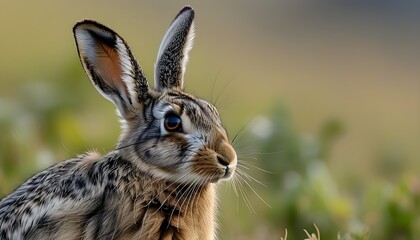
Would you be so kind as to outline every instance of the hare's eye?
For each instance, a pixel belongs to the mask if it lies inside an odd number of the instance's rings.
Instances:
[[[164,121],[164,125],[165,129],[169,132],[181,132],[182,130],[182,122],[180,117],[176,115],[171,115],[173,114],[166,116]]]

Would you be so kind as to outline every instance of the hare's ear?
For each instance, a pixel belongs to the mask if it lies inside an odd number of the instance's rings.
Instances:
[[[183,79],[187,62],[188,62],[188,54],[192,47],[194,35],[194,26],[193,22],[194,16],[194,10],[190,7],[187,6],[182,9],[172,22],[163,39],[160,46],[155,66],[154,86],[156,90],[160,91],[167,88],[183,90]]]
[[[92,20],[83,20],[74,26],[73,31],[80,59],[86,73],[93,84],[100,93],[115,104],[123,117],[128,118],[133,113],[136,106],[146,100],[148,96],[148,83],[141,69],[124,40],[116,33],[112,30]]]

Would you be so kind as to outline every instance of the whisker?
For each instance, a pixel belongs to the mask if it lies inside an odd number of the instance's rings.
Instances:
[[[213,81],[212,89],[211,93],[211,97],[210,98],[211,102],[213,102],[213,96],[215,88],[217,81],[219,78],[220,73],[221,71],[219,70],[216,75]]]
[[[244,154],[241,153],[241,157],[242,155],[246,156],[261,155],[274,155],[276,154],[285,153],[285,151],[275,151],[273,152],[254,152],[250,153],[247,155],[246,153]]]
[[[194,188],[195,183],[196,185],[197,179],[194,179],[192,183],[190,183],[186,184],[186,185],[188,189],[184,191],[183,192],[176,202],[175,205],[176,208],[180,202],[183,197],[189,195],[190,190],[191,192],[191,187]],[[182,209],[181,209],[184,202],[186,198],[181,203],[180,209],[178,210],[182,211]],[[174,208],[170,216],[170,220],[171,219],[174,212],[175,208]],[[199,173],[200,174],[202,171],[199,172]]]
[[[182,192],[181,196],[178,198],[179,191],[175,196],[177,199],[176,203],[175,203],[170,215],[169,220],[170,223],[172,220],[173,215],[175,211],[175,209],[176,209],[179,202],[183,197],[185,193],[189,191],[190,187],[190,186],[191,185],[187,184],[185,185],[181,188]],[[178,220],[178,228],[179,226],[179,218]],[[179,209],[179,211],[182,211],[182,209]],[[186,189],[186,190],[183,189],[187,188]]]
[[[185,210],[188,215],[188,210],[190,210],[190,216],[194,215],[193,214],[193,211],[196,198],[198,194],[193,195],[195,194],[193,193],[197,193],[198,189],[198,188],[195,184],[192,189],[188,195],[187,194],[186,200],[187,200],[185,208]],[[191,207],[190,205],[191,203]],[[181,207],[182,209],[182,206]]]
[[[184,187],[180,182],[187,177],[187,173],[180,176],[180,177],[169,185],[158,194],[159,195],[165,191],[165,190],[169,189],[172,185],[176,184],[180,184],[177,186],[176,186],[174,190],[173,189],[169,195],[165,198],[163,202],[161,202],[161,206],[156,210],[160,210],[163,207],[165,202],[169,199],[174,192],[180,190],[179,188],[182,186],[181,191]],[[177,196],[178,192],[176,195]]]
[[[241,181],[238,181],[239,190],[240,191],[245,203],[250,211],[255,215],[256,215],[256,211],[255,210],[252,206],[249,199],[247,194]],[[240,176],[237,173],[238,180]]]
[[[259,161],[259,158],[252,156],[245,156],[241,155],[240,154],[239,159],[241,159],[241,161],[249,162],[251,162],[247,160],[258,161]]]
[[[250,175],[240,169],[237,169],[238,173],[238,174],[242,175],[241,174],[245,177],[251,180],[252,180],[257,183],[266,188],[267,188],[267,185],[266,185],[260,181],[256,179]]]
[[[235,135],[232,140],[232,142],[231,140],[233,146],[235,147],[237,139],[239,138],[237,137],[243,136],[243,132],[248,130],[253,119],[248,119],[246,122],[239,130]]]
[[[236,177],[232,178],[232,181],[230,181],[231,185],[236,196],[236,207],[238,213],[239,211],[239,195],[237,190],[236,181],[238,181]]]
[[[200,184],[200,180],[196,179],[198,180],[197,183],[194,188],[192,192],[191,190],[191,195],[195,193],[197,194],[193,195],[191,200],[190,201],[191,205],[190,207],[188,202],[186,208],[188,209],[189,207],[190,211],[191,216],[190,214],[191,217],[193,215],[194,205],[196,202],[196,198],[198,197],[199,193],[202,189],[202,186],[198,184]],[[190,198],[189,195],[188,198]]]
[[[261,171],[265,173],[272,174],[274,174],[274,172],[269,171],[259,167],[251,163],[241,159],[242,160],[238,161],[238,167],[246,167],[246,169],[251,169],[248,167],[251,167],[257,170]],[[244,166],[245,165],[247,166]]]
[[[272,207],[256,192],[252,186],[248,183],[244,177],[239,174],[237,174],[238,177],[242,179],[245,184],[249,187],[264,204],[270,208]]]
[[[183,198],[185,198],[184,199],[181,204],[179,208],[179,211],[183,211],[183,207],[185,202],[187,202],[186,209],[185,211],[188,212],[188,207],[190,200],[190,195],[195,191],[198,179],[194,179],[194,181],[190,184],[188,184],[188,189],[182,194],[178,200],[175,205],[177,205],[179,201]],[[175,207],[170,216],[170,220],[172,217],[175,209]],[[178,218],[177,226],[179,229],[179,220]],[[185,193],[185,197],[184,195]]]
[[[257,146],[261,143],[261,139],[258,138],[251,135],[250,136],[249,128],[241,131],[246,131],[242,133],[241,134],[239,138],[238,136],[234,143],[235,149],[237,149],[241,151],[244,149],[248,149],[250,148],[257,149]]]
[[[220,109],[217,105],[218,105],[218,101],[224,93],[225,91],[228,87],[236,78],[236,76],[235,76],[229,80],[227,84],[225,84],[224,88],[220,92],[214,103],[214,107],[215,106]]]
[[[238,190],[237,192],[236,186],[236,182],[235,182],[237,179],[235,177],[231,179],[233,180],[228,183],[231,183],[231,185],[236,196],[239,197]]]

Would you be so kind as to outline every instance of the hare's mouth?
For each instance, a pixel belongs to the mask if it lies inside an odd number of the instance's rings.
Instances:
[[[230,179],[233,175],[236,169],[236,164],[231,164],[227,166],[226,166],[225,170],[225,174],[221,177],[221,180],[226,180]]]
[[[230,167],[228,165],[225,171],[225,172],[224,176],[220,179],[226,179],[226,180],[231,178],[233,175],[235,171],[235,168],[234,167]]]
[[[222,173],[220,175],[215,177],[212,180],[211,178],[211,183],[216,183],[220,181],[222,181],[229,180],[234,174],[236,167],[236,165],[231,164],[224,167],[224,172],[220,172]]]

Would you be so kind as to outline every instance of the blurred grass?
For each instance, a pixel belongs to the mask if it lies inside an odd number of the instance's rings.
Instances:
[[[345,238],[366,239],[413,239],[419,235],[420,157],[420,84],[418,80],[420,59],[419,4],[415,2],[399,3],[391,1],[302,1],[245,1],[218,2],[174,2],[152,1],[128,2],[95,1],[49,2],[44,4],[3,1],[0,10],[0,28],[2,32],[0,65],[0,196],[4,196],[34,173],[54,163],[93,148],[105,152],[113,148],[118,136],[119,129],[112,105],[97,94],[85,76],[78,60],[71,33],[72,24],[83,18],[92,18],[109,25],[125,37],[151,81],[154,58],[161,39],[173,17],[183,5],[190,4],[197,10],[197,37],[188,68],[186,85],[189,92],[216,102],[231,137],[250,119],[257,115],[235,146],[247,169],[242,169],[266,187],[248,178],[249,185],[272,207],[267,207],[244,182],[244,187],[253,210],[249,210],[243,196],[227,184],[220,189],[220,225],[222,239],[280,239],[287,228],[289,239],[302,239],[307,237],[303,229],[311,229],[314,222],[319,228],[323,239]],[[260,171],[249,164],[272,172]]]

